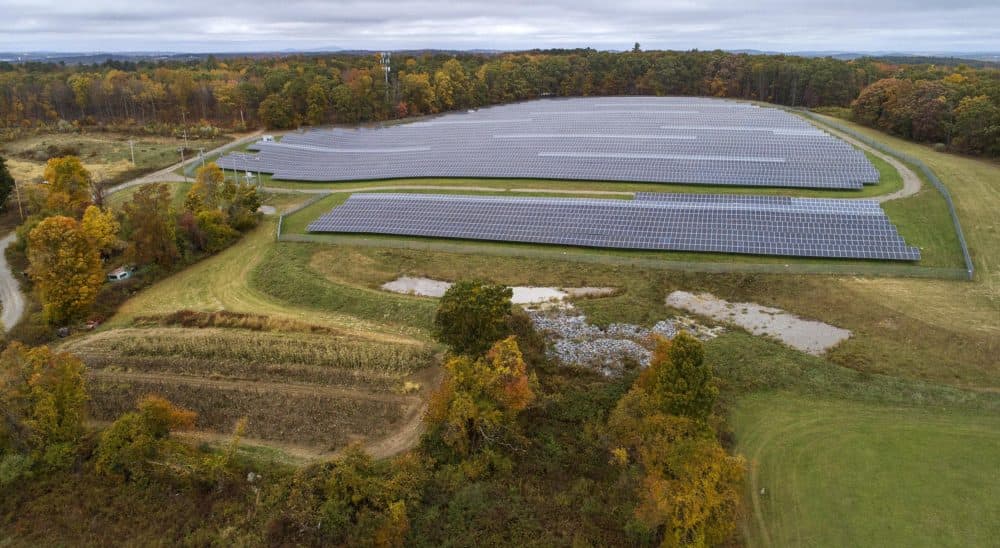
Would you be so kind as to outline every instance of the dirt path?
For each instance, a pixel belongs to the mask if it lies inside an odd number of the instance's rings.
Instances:
[[[893,193],[870,198],[882,203],[888,201],[904,198],[917,194],[921,190],[922,182],[918,175],[896,158],[880,151],[856,139],[849,135],[839,131],[830,126],[823,124],[818,127],[882,159],[891,165],[899,172],[903,182],[903,188]]]
[[[2,315],[0,315],[4,331],[7,332],[18,323],[24,313],[25,297],[21,291],[19,283],[15,278],[6,260],[5,251],[16,239],[16,233],[12,232],[0,240],[0,303],[2,303]]]

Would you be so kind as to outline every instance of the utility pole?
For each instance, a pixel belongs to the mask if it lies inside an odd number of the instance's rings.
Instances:
[[[19,186],[17,179],[14,179],[15,188],[17,196],[18,208],[21,221],[23,222],[24,218],[20,193]]]
[[[131,155],[131,159],[134,168],[136,165],[134,151],[134,143],[133,139],[130,138],[129,142]]]
[[[187,137],[186,114],[186,110],[182,110],[182,117],[183,133],[184,145],[186,149],[188,145]]]
[[[186,147],[179,147],[178,149],[180,153],[181,157],[181,166],[182,174],[184,178],[184,182],[187,182],[187,174],[185,162],[184,151]]]
[[[199,148],[199,153],[201,160],[201,167],[204,168],[205,166],[205,157],[204,152],[205,154],[205,148],[201,147],[203,148]]]

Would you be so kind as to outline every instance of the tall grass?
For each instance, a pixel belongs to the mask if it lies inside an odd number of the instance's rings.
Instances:
[[[93,378],[89,383],[91,415],[98,420],[110,421],[133,409],[137,398],[147,394],[158,394],[179,405],[197,412],[196,428],[229,434],[237,420],[246,416],[248,437],[334,449],[339,448],[360,437],[378,437],[387,433],[402,419],[403,412],[398,402],[361,398],[346,398],[323,394],[295,393],[260,389],[251,384],[244,389],[221,389],[217,387],[183,383],[134,381],[125,383]]]
[[[216,362],[244,362],[248,364],[298,364],[350,370],[367,371],[391,375],[408,374],[429,364],[430,354],[423,348],[410,345],[398,345],[355,339],[346,336],[326,337],[287,333],[255,332],[215,328],[197,329],[122,329],[95,337],[73,349],[85,356],[105,356],[105,361],[115,356],[125,367],[132,358],[157,358],[203,360],[209,368]]]

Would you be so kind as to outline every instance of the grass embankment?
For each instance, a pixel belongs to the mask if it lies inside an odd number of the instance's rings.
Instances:
[[[732,415],[732,424],[739,434],[738,450],[748,458],[752,467],[749,489],[758,501],[758,514],[748,522],[749,546],[987,546],[1000,535],[1000,475],[1000,418],[992,415],[865,404],[779,393],[749,397],[741,401]]]

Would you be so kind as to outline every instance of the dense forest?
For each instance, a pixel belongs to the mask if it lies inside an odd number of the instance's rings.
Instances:
[[[127,127],[153,133],[177,132],[183,123],[192,131],[210,131],[214,128],[243,129],[254,127],[289,128],[305,125],[378,121],[543,97],[601,95],[694,95],[739,98],[812,108],[821,106],[850,107],[857,121],[910,138],[944,145],[963,152],[1000,156],[1000,70],[971,68],[967,66],[894,65],[868,58],[846,61],[829,58],[736,54],[719,51],[642,51],[638,48],[624,53],[589,50],[553,50],[498,54],[446,54],[396,55],[387,73],[377,56],[342,54],[172,62],[111,62],[88,66],[34,63],[16,65],[0,63],[0,127],[8,138],[30,128]]]

